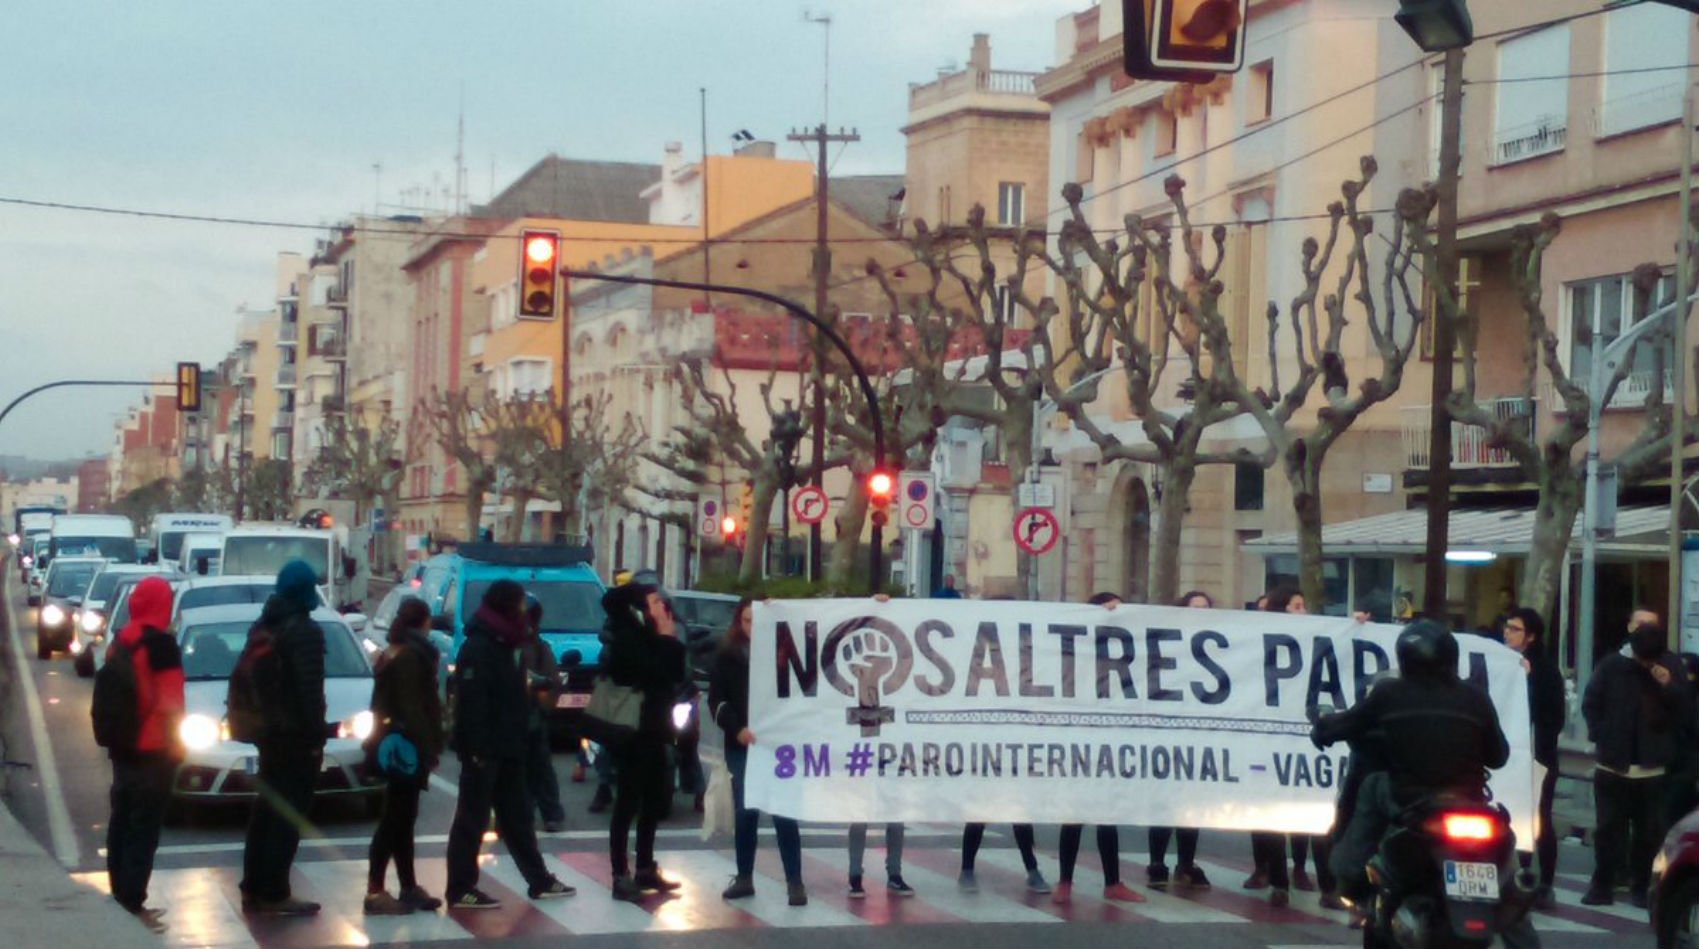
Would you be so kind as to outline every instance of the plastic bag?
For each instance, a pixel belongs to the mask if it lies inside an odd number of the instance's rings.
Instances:
[[[708,840],[718,833],[732,833],[735,825],[735,805],[731,771],[723,761],[714,765],[704,796],[704,812],[701,836],[703,840]]]

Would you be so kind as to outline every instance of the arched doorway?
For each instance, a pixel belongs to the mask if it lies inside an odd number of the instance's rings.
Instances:
[[[1148,491],[1136,467],[1127,464],[1118,474],[1110,500],[1107,537],[1111,539],[1107,561],[1107,584],[1099,584],[1100,588],[1118,591],[1131,602],[1145,602],[1149,588],[1151,511]]]

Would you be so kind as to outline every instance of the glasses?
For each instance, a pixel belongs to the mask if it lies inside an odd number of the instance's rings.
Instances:
[[[1512,631],[1522,633],[1526,633],[1526,628],[1521,622],[1507,622],[1504,627],[1505,631],[1508,632]]]

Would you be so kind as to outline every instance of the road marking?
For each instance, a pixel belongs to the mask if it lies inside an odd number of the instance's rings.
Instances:
[[[241,852],[245,845],[242,840],[175,845],[161,845],[156,852],[160,855],[190,855]],[[303,838],[298,846],[303,850],[319,848],[364,847],[370,844],[371,836]],[[607,841],[608,829],[592,829],[536,833],[540,841],[566,840]],[[657,829],[657,837],[664,839],[700,839],[700,829],[692,827],[665,827]],[[841,839],[845,834],[841,830],[806,828],[800,832],[804,839]],[[953,839],[939,835],[909,833],[905,840],[917,843],[948,843]],[[416,835],[415,845],[447,844],[447,834]],[[762,837],[774,836],[770,826],[759,831]],[[497,839],[492,832],[485,837],[485,844]],[[104,848],[100,848],[100,856],[105,857]]]
[[[79,848],[63,793],[55,755],[49,737],[39,695],[19,635],[16,612],[12,612],[8,619],[9,643],[21,688],[37,760],[36,764],[47,812],[49,835],[55,859],[65,868],[75,868],[80,862]],[[0,598],[9,612],[13,609],[10,594],[10,570],[6,568],[0,582]]]

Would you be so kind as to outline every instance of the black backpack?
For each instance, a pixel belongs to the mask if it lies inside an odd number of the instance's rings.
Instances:
[[[268,626],[256,622],[250,629],[247,640],[229,679],[227,695],[227,721],[231,738],[240,742],[256,743],[266,737],[268,731],[267,722],[289,713],[282,706],[283,658],[278,649],[277,634]]]
[[[95,676],[91,709],[94,737],[99,746],[115,753],[135,752],[138,743],[141,726],[138,688],[133,648],[115,642],[105,662]]]

